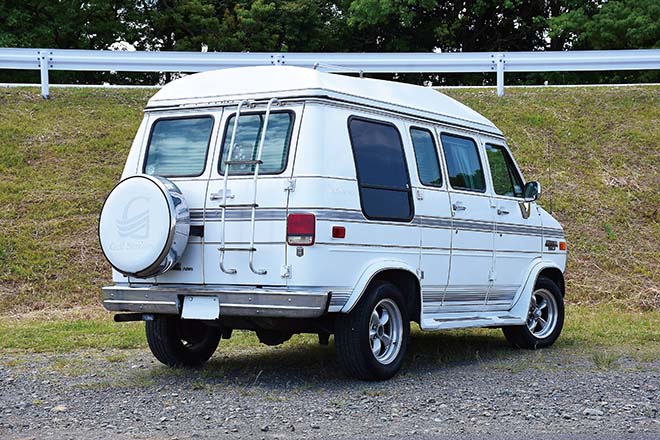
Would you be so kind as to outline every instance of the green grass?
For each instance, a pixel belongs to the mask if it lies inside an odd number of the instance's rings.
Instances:
[[[25,319],[20,321],[6,320],[0,320],[0,350],[14,351],[67,353],[81,349],[121,349],[146,347],[143,325],[139,323],[127,323],[121,324],[115,323],[110,319],[86,319],[41,321],[39,320]]]
[[[506,97],[498,98],[492,90],[447,90],[443,91],[492,119],[504,132],[527,179],[541,180],[545,192],[540,202],[564,224],[569,245],[567,280],[568,301],[577,304],[611,304],[637,310],[657,310],[660,306],[660,118],[660,87],[656,86],[630,87],[508,89]],[[99,287],[109,282],[110,268],[99,251],[96,234],[97,218],[105,196],[118,179],[142,114],[142,108],[154,90],[53,89],[52,100],[42,101],[36,88],[24,89],[0,89],[0,216],[0,315],[99,304]]]
[[[85,389],[129,389],[157,386],[176,378],[194,389],[215,393],[218,385],[236,385],[241,396],[252,394],[266,383],[269,389],[285,370],[289,379],[280,384],[287,389],[285,395],[269,394],[266,398],[275,401],[296,398],[296,394],[315,387],[324,388],[329,380],[345,380],[339,368],[332,341],[329,347],[319,346],[316,335],[297,335],[283,345],[271,348],[260,344],[253,332],[235,331],[230,340],[222,340],[218,350],[211,360],[200,369],[168,368],[156,362],[143,361],[150,358],[142,323],[114,323],[107,314],[96,313],[83,318],[76,311],[45,316],[34,314],[0,319],[0,364],[18,372],[37,366],[39,373],[46,377],[56,376],[77,381],[75,385]],[[563,334],[551,349],[532,351],[515,349],[508,344],[498,329],[472,329],[437,332],[421,332],[415,325],[402,374],[427,374],[431,371],[450,370],[465,364],[517,374],[530,370],[561,370],[572,369],[607,370],[611,369],[657,371],[660,360],[660,335],[657,324],[660,320],[660,311],[636,312],[608,305],[592,306],[568,306],[566,324]],[[320,382],[309,378],[323,378]]]
[[[125,159],[142,116],[142,108],[153,91],[135,90],[126,91],[82,90],[57,91],[49,102],[35,94],[35,89],[0,89],[0,204],[4,208],[0,214],[0,309],[5,313],[51,308],[64,308],[97,302],[99,286],[107,282],[109,272],[98,247],[96,233],[97,216],[104,198],[119,178]]]
[[[616,366],[616,362],[620,356],[616,353],[605,351],[597,351],[592,355],[593,361],[595,366],[600,369],[605,370],[611,369]]]
[[[146,348],[143,323],[114,323],[109,316],[96,315],[88,318],[77,317],[44,320],[35,318],[5,319],[0,318],[0,352],[27,353],[67,353],[81,349],[93,349],[97,350]],[[646,360],[660,360],[660,311],[634,312],[611,306],[569,306],[563,333],[556,346],[562,348],[598,353],[593,359],[598,366],[610,366],[616,357],[607,362],[608,357],[637,353]],[[500,331],[483,329],[446,331],[442,332],[422,332],[417,329],[413,333],[414,350],[412,356],[433,357],[434,361],[447,362],[488,359],[507,353],[506,344]],[[284,345],[276,347],[267,347],[260,344],[252,332],[236,331],[230,340],[222,340],[221,355],[248,359],[253,355],[268,354],[270,361],[290,362],[299,356],[308,357],[310,346],[317,346],[316,335],[298,335]],[[105,356],[109,363],[125,361],[125,354],[114,352]]]

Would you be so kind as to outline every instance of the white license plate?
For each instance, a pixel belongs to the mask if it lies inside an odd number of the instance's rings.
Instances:
[[[217,297],[203,296],[185,296],[183,304],[182,319],[214,320],[219,318],[219,303]]]

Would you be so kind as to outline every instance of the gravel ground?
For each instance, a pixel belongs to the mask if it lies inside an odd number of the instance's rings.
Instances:
[[[366,383],[346,379],[339,370],[332,348],[308,343],[271,348],[249,347],[220,349],[205,368],[197,370],[168,369],[156,363],[147,350],[87,351],[65,354],[0,354],[0,439],[55,438],[183,439],[192,438],[495,438],[556,438],[569,438],[576,433],[588,434],[585,438],[660,438],[660,362],[657,355],[598,357],[598,353],[569,346],[527,353],[508,348],[501,337],[483,338],[448,361],[441,348],[448,345],[448,336],[415,336],[403,372],[388,382]]]

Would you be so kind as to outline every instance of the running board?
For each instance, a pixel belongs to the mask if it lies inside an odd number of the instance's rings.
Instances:
[[[489,313],[485,311],[479,314],[464,312],[466,313],[453,313],[423,314],[421,322],[421,329],[426,330],[454,329],[461,328],[486,327],[496,327],[516,325],[521,325],[525,324],[525,318],[512,315],[508,313],[496,312]]]

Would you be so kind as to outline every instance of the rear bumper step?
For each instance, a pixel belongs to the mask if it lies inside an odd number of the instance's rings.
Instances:
[[[108,311],[180,315],[182,301],[185,296],[212,296],[217,298],[220,306],[220,316],[267,317],[312,318],[321,316],[327,312],[331,293],[319,291],[251,289],[232,288],[225,286],[201,286],[197,287],[185,286],[180,287],[172,286],[143,286],[137,287],[125,285],[103,287],[103,305]]]

